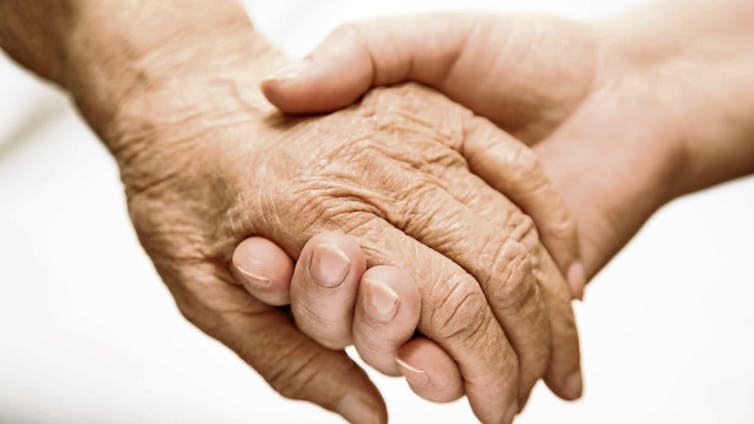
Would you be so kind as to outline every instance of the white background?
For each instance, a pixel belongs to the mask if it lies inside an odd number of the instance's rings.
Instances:
[[[122,191],[113,162],[69,106],[64,96],[3,59],[0,63],[0,423],[160,423],[339,422],[339,418],[314,406],[282,399],[231,352],[183,321],[138,243],[127,219]],[[584,304],[576,306],[583,344],[586,391],[583,400],[570,404],[555,399],[543,386],[537,389],[520,423],[667,423],[754,423],[754,179],[747,179],[683,199],[661,210],[636,238],[591,285]],[[599,17],[635,2],[573,1],[442,1],[382,1],[376,2],[259,0],[248,5],[258,27],[293,54],[303,54],[339,22],[373,15],[447,8],[554,11],[578,18]],[[401,380],[372,375],[387,401],[393,422],[473,422],[473,417],[465,401],[439,406],[417,399]]]

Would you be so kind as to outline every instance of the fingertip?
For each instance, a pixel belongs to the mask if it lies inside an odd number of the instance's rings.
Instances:
[[[293,269],[293,262],[284,250],[271,241],[261,237],[251,237],[242,241],[235,249],[232,258],[232,270],[236,280],[244,286],[248,292],[264,303],[273,306],[287,305],[290,301],[289,292]]]
[[[290,62],[263,79],[258,85],[267,100],[285,113],[300,114],[331,112],[349,105],[353,103],[370,88],[373,82],[373,66],[371,57],[365,47],[359,44],[350,31],[336,30],[315,49],[307,58]]]
[[[308,61],[310,68],[294,77],[282,78],[266,78],[259,83],[259,87],[267,100],[283,112],[291,114],[311,114],[331,112],[353,104],[371,85],[371,73],[361,69],[356,65],[349,65],[338,62],[333,63],[326,59]]]
[[[573,401],[580,399],[583,394],[583,379],[581,371],[577,370],[566,377],[555,381],[552,379],[544,379],[547,385],[555,395],[564,400]]]
[[[434,342],[424,337],[416,337],[400,347],[396,360],[401,373],[406,379],[412,391],[423,398],[435,402],[442,403],[454,401],[464,395],[462,376],[457,365],[447,352]]]
[[[328,274],[335,275],[337,266],[346,266],[344,277],[358,281],[364,274],[366,270],[366,257],[358,243],[344,233],[337,231],[327,231],[319,234],[311,238],[306,244],[302,252],[302,258],[305,252],[311,252],[311,261],[308,265],[310,273],[315,280],[326,280]],[[305,265],[304,261],[300,261],[301,265]],[[328,286],[333,284],[322,284]]]
[[[376,423],[387,423],[387,412],[383,402],[378,403],[353,394],[346,394],[338,404],[335,411],[350,423],[363,423],[367,424]]]
[[[334,350],[342,349],[352,343],[352,323],[359,282],[366,269],[366,258],[359,245],[343,232],[325,232],[312,237],[303,248],[297,262],[291,286],[291,309],[296,323],[301,331],[322,345]]]
[[[575,367],[563,368],[559,368],[556,364],[552,363],[544,379],[545,383],[555,395],[564,400],[571,401],[579,399],[583,394],[583,374],[580,366],[577,362]]]
[[[418,288],[410,274],[400,268],[384,265],[377,265],[364,272],[359,288],[352,329],[355,346],[362,359],[377,370],[387,375],[399,376],[400,372],[395,360],[399,347],[411,338],[416,330],[421,312],[421,300]]]
[[[403,319],[413,323],[412,334],[420,316],[421,298],[419,289],[411,275],[403,269],[386,265],[378,265],[368,269],[363,275],[360,288],[365,311],[370,317],[379,322],[386,323],[390,321],[396,313],[391,309],[392,303],[401,304]]]
[[[583,394],[583,378],[580,370],[568,377],[565,384],[565,391],[570,400],[575,400],[581,398]]]

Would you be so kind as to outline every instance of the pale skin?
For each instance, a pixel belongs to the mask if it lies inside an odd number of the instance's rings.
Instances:
[[[754,172],[754,84],[750,83],[754,65],[754,6],[745,1],[714,2],[662,2],[613,18],[588,24],[538,16],[453,15],[448,14],[386,19],[350,24],[338,29],[304,61],[288,65],[262,82],[266,96],[279,108],[290,113],[326,112],[350,103],[371,87],[411,80],[432,86],[532,145],[578,220],[587,275],[591,277],[623,246],[654,211],[675,197]],[[462,392],[459,372],[444,359],[433,362],[422,358],[423,345],[414,342],[407,351],[398,348],[404,337],[382,340],[387,362],[397,352],[398,365],[416,393],[431,400],[448,400]],[[272,295],[317,309],[318,297],[299,297],[281,275],[278,286],[254,292],[259,298]],[[360,331],[359,315],[367,313],[369,290],[361,290],[346,302],[346,310],[354,310],[354,332]],[[250,256],[277,248],[257,243],[239,245],[238,251]],[[409,321],[397,316],[392,324],[400,335],[410,334]],[[294,267],[289,258],[280,260],[280,270]],[[396,297],[413,299],[410,289]]]
[[[432,90],[413,84],[375,90],[356,106],[321,117],[292,119],[275,112],[256,86],[259,79],[288,61],[255,31],[238,3],[231,1],[123,1],[70,0],[50,3],[4,0],[0,2],[0,46],[18,62],[67,91],[89,125],[111,151],[120,169],[131,217],[140,240],[184,315],[194,324],[235,351],[284,396],[314,402],[354,422],[386,422],[387,416],[382,397],[363,371],[339,348],[353,341],[367,362],[386,373],[406,372],[393,359],[401,354],[407,365],[431,362],[441,368],[429,378],[438,390],[416,390],[431,399],[444,400],[465,394],[480,421],[510,422],[523,405],[533,385],[542,376],[555,393],[570,400],[581,395],[578,338],[570,304],[570,288],[584,285],[575,222],[530,149],[489,122]],[[241,249],[252,235],[268,243],[266,253],[313,265],[298,269],[274,267],[275,275],[239,265],[246,257]],[[287,314],[255,298],[254,275],[262,286],[292,282],[290,297],[296,327]],[[397,298],[403,306],[388,320],[389,310],[372,301]],[[342,307],[356,300],[355,293],[363,293],[364,316]],[[334,309],[320,307],[327,288],[339,295]],[[407,342],[416,327],[422,335]],[[276,305],[286,299],[264,299]],[[375,310],[382,320],[370,321]]]

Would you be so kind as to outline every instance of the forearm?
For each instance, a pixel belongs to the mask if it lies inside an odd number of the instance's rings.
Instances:
[[[646,78],[654,95],[664,103],[668,119],[677,128],[673,135],[681,144],[678,172],[674,182],[673,195],[681,195],[754,172],[754,86],[750,77],[754,71],[754,2],[738,0],[726,0],[715,2],[700,0],[671,0],[651,4],[622,16],[607,20],[603,26],[610,28],[612,43],[609,48],[619,48],[629,64]]]
[[[240,58],[259,58],[258,63],[245,63],[250,75],[263,75],[282,58],[253,28],[240,4],[233,0],[180,0],[158,1],[136,0],[70,0],[51,2],[31,2],[24,0],[6,0],[0,3],[0,45],[17,61],[39,75],[58,84],[71,94],[85,118],[108,144],[111,137],[106,136],[108,126],[125,100],[136,93],[153,88],[173,78],[186,78],[187,73],[199,73],[230,66]]]

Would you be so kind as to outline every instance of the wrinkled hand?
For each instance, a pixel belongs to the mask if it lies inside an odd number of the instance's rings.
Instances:
[[[434,87],[534,147],[548,174],[565,198],[578,223],[587,276],[591,277],[618,251],[656,209],[675,196],[746,173],[752,167],[750,135],[754,132],[750,118],[754,113],[750,74],[754,31],[749,30],[753,8],[745,3],[728,2],[725,6],[699,2],[666,2],[634,13],[594,23],[580,23],[546,16],[463,14],[437,14],[376,20],[344,25],[332,33],[305,61],[281,69],[261,83],[266,95],[281,110],[292,113],[329,111],[350,104],[371,87],[412,80]],[[684,10],[684,19],[673,19],[679,9]],[[583,288],[575,286],[571,289],[578,294]],[[536,211],[526,211],[536,219]]]
[[[352,341],[363,360],[382,373],[395,376],[403,375],[413,391],[426,399],[437,402],[453,401],[463,395],[463,382],[457,365],[444,349],[428,338],[416,334],[417,324],[420,320],[422,299],[415,281],[408,272],[391,266],[379,265],[365,269],[366,257],[361,248],[348,236],[339,232],[329,232],[315,236],[306,243],[295,265],[287,254],[272,242],[260,237],[252,237],[242,242],[233,253],[233,271],[251,294],[270,305],[292,305],[292,313],[298,326],[308,335],[326,345],[339,348]],[[337,284],[322,284],[326,280],[339,280]]]
[[[564,398],[579,397],[581,390],[578,345],[568,288],[553,260],[540,244],[532,220],[481,179],[531,182],[534,196],[559,199],[527,149],[489,123],[430,90],[411,85],[375,91],[357,106],[320,118],[290,119],[269,112],[248,72],[251,55],[244,49],[226,54],[220,69],[183,64],[182,74],[134,88],[109,125],[100,131],[117,157],[126,189],[130,214],[141,241],[183,313],[193,323],[234,350],[285,396],[309,400],[357,421],[386,417],[382,399],[364,373],[343,353],[326,349],[299,332],[283,313],[254,299],[232,275],[230,264],[234,247],[253,234],[276,242],[291,258],[298,258],[307,239],[328,229],[344,231],[364,250],[368,266],[389,265],[407,271],[418,286],[423,308],[417,328],[458,362],[465,391],[476,414],[485,422],[510,421],[540,376]],[[351,341],[346,338],[327,345],[335,348]],[[572,228],[563,209],[563,228]]]

